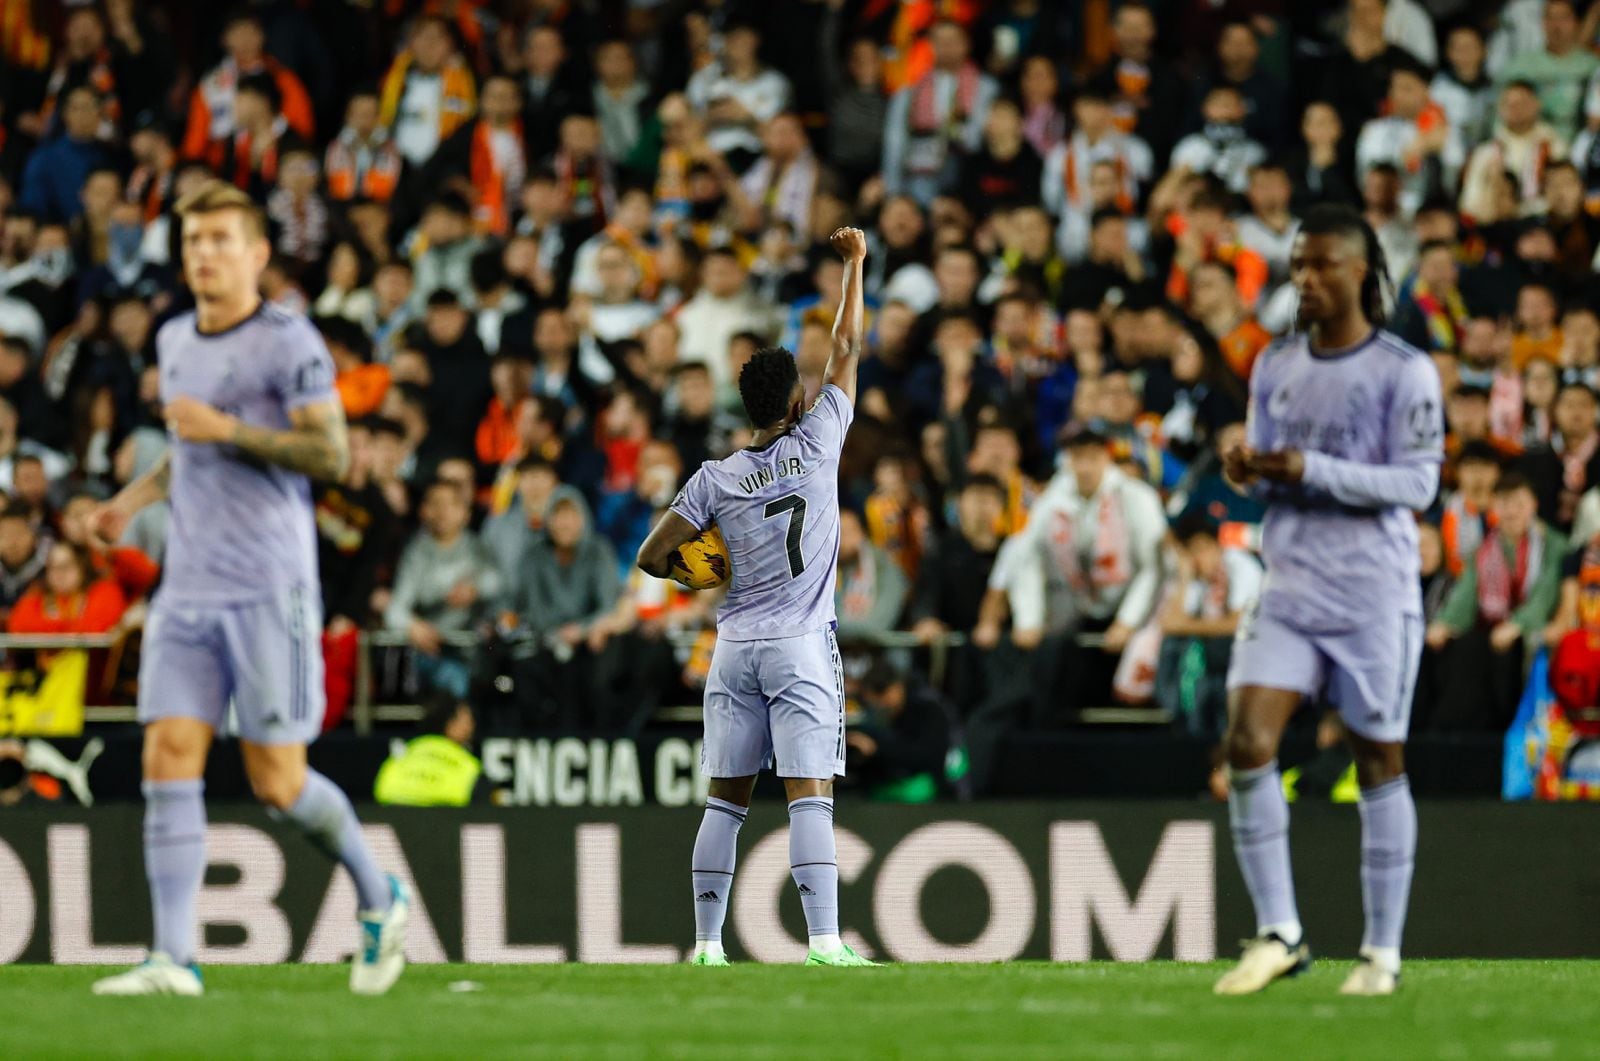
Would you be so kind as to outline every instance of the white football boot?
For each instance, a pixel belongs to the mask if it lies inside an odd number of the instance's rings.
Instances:
[[[1262,991],[1276,979],[1295,976],[1309,968],[1311,961],[1310,949],[1303,940],[1292,947],[1274,932],[1245,942],[1243,954],[1238,964],[1219,979],[1214,986],[1214,994],[1228,996],[1252,994]]]
[[[99,980],[92,985],[92,994],[104,996],[137,996],[158,995],[201,996],[204,992],[202,978],[196,965],[178,965],[167,955],[161,952],[151,952],[143,963],[125,972]]]
[[[1399,986],[1400,974],[1383,967],[1370,955],[1363,952],[1360,961],[1340,987],[1339,994],[1349,996],[1386,996],[1394,994]]]
[[[410,897],[406,887],[392,874],[389,878],[392,897],[391,907],[385,912],[363,911],[358,916],[361,932],[361,948],[354,958],[351,971],[350,988],[353,993],[361,995],[381,995],[387,992],[399,978],[405,965],[404,941],[409,914]]]

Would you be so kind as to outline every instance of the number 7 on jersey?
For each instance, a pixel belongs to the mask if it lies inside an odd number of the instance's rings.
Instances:
[[[807,507],[805,497],[795,494],[770,501],[763,510],[763,519],[771,519],[785,512],[791,513],[786,534],[786,548],[791,579],[798,577],[806,569],[801,545]]]

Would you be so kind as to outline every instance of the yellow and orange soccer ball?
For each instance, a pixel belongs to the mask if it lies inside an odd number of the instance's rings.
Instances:
[[[671,578],[689,590],[707,590],[723,585],[731,576],[731,558],[719,527],[712,525],[677,550],[671,561]]]

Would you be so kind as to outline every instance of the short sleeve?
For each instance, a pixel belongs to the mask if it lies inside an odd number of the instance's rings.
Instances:
[[[1437,369],[1430,358],[1418,355],[1408,359],[1402,367],[1389,412],[1389,460],[1391,464],[1424,462],[1437,464],[1442,462],[1445,433],[1440,380]]]
[[[694,472],[669,507],[674,512],[700,530],[704,530],[714,522],[714,490],[711,478],[703,466]]]
[[[296,322],[295,326],[285,330],[284,339],[276,352],[272,384],[282,399],[286,410],[292,411],[314,404],[339,401],[335,387],[335,371],[331,356],[320,334],[307,322]]]
[[[845,438],[854,416],[854,407],[842,390],[834,384],[825,384],[811,407],[801,419],[801,428],[807,436],[827,453],[837,456],[842,450]]]

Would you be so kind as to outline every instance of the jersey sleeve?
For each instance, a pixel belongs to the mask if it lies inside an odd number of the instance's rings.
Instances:
[[[700,530],[704,530],[714,522],[714,484],[703,466],[694,472],[668,508]]]
[[[1389,462],[1393,464],[1429,463],[1442,464],[1445,433],[1440,378],[1432,360],[1426,357],[1414,356],[1405,362],[1397,381],[1389,411],[1387,427]]]
[[[826,453],[836,456],[841,452],[845,438],[854,416],[854,407],[842,390],[830,383],[823,386],[816,400],[800,421],[802,431]]]
[[[283,339],[274,354],[270,383],[281,398],[287,411],[292,411],[314,404],[339,401],[335,387],[335,369],[328,350],[319,333],[307,322],[296,322],[295,326],[285,330]]]

